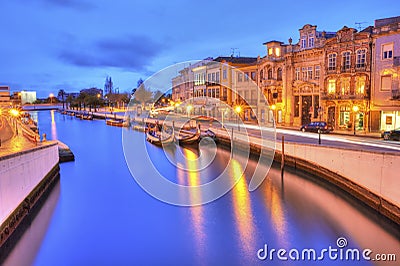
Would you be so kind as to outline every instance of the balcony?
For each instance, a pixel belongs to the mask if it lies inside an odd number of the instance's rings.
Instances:
[[[355,70],[359,72],[363,72],[368,70],[367,69],[366,64],[356,64],[356,66]]]
[[[364,94],[340,94],[336,93],[336,94],[324,92],[321,92],[321,99],[324,100],[368,100],[369,98],[369,91],[368,91]]]
[[[328,74],[332,74],[336,73],[336,67],[327,67],[326,71]]]
[[[349,65],[345,65],[341,67],[341,72],[344,73],[342,72],[346,73],[351,71],[351,66]]]

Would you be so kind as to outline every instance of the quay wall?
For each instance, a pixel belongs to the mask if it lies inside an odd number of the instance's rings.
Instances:
[[[319,145],[285,142],[284,147],[285,161],[284,165],[307,172],[342,189],[396,223],[400,225],[400,155],[395,153],[365,151],[361,150],[330,147]],[[275,146],[275,153],[274,160],[278,162],[282,161],[282,144],[278,141],[274,146],[273,141],[267,141],[261,142],[260,138],[249,136],[250,146],[252,153],[258,154],[262,146],[266,144],[267,149]],[[216,130],[217,135],[223,145],[230,145],[230,141],[227,134],[220,130]],[[235,132],[234,139],[245,145],[245,137]]]
[[[13,153],[11,152],[5,155],[0,156],[0,250],[6,251],[7,246],[13,245],[8,243],[14,232],[19,230],[20,225],[28,214],[36,207],[36,203],[47,193],[59,176],[59,155],[57,142],[52,141],[43,143],[36,147]]]

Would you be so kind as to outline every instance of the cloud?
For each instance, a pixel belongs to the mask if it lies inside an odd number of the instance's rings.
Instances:
[[[130,70],[141,71],[145,71],[147,67],[151,62],[165,47],[164,45],[153,40],[145,36],[128,36],[121,38],[112,38],[99,40],[89,45],[81,45],[74,42],[70,43],[61,50],[58,55],[58,58],[65,62],[76,66],[85,67],[113,67]]]

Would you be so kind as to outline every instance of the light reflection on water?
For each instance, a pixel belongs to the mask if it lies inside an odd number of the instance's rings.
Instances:
[[[280,170],[273,168],[259,189],[251,193],[246,189],[256,162],[251,161],[239,182],[229,193],[212,203],[195,207],[177,207],[163,203],[146,194],[133,180],[125,163],[121,145],[121,129],[104,125],[104,121],[85,121],[55,113],[39,112],[38,117],[41,133],[51,132],[51,138],[57,136],[75,152],[76,162],[61,164],[60,190],[51,192],[60,194],[55,199],[51,218],[47,215],[39,214],[34,222],[44,225],[45,230],[37,230],[33,224],[30,230],[43,235],[35,240],[23,239],[5,265],[16,265],[15,256],[32,256],[25,261],[33,261],[35,265],[155,265],[254,265],[259,264],[280,265],[279,261],[270,262],[258,260],[255,252],[265,244],[272,248],[325,248],[336,245],[336,239],[340,236],[346,237],[351,247],[368,248],[385,252],[399,253],[400,245],[399,239],[393,236],[398,228],[381,219],[377,219],[373,213],[356,203],[351,203],[339,196],[336,190],[327,189],[289,171],[281,180]],[[175,168],[166,160],[157,160],[159,169],[179,184],[196,185],[211,179],[212,173],[220,173],[230,158],[229,152],[221,150],[207,170],[203,172],[185,171]],[[183,149],[184,160],[179,163],[190,169],[196,168],[195,159],[198,155],[195,150]],[[162,149],[149,145],[149,153],[165,159]],[[232,178],[241,173],[240,163],[233,163],[230,171]],[[33,254],[23,250],[33,244],[38,247],[38,252]],[[354,262],[339,261],[337,265],[353,265]],[[132,132],[136,138],[144,139],[142,133]],[[203,195],[192,194],[192,201]],[[315,263],[331,265],[332,261]],[[371,265],[364,261],[357,265]],[[304,265],[303,261],[296,265]],[[397,265],[387,263],[383,265]]]

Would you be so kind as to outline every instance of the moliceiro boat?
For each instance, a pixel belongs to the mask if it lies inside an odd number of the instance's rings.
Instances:
[[[198,143],[198,142],[200,139],[201,135],[200,124],[199,124],[195,133],[181,130],[179,133],[177,137],[179,144],[184,145],[189,145]]]
[[[121,119],[106,119],[106,124],[112,126],[123,127],[124,125],[124,121]]]
[[[174,144],[176,141],[174,131],[174,129],[172,129],[172,133],[168,135],[164,132],[154,131],[156,130],[150,130],[148,129],[146,133],[146,140],[155,145],[160,146]]]

